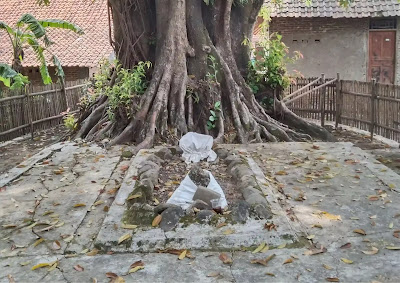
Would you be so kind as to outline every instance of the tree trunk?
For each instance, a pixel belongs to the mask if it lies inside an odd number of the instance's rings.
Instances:
[[[251,37],[255,21],[263,2],[262,0],[249,0],[245,5],[233,0],[213,1],[208,5],[202,0],[108,0],[113,17],[114,31],[114,44],[117,55],[124,68],[130,68],[140,61],[150,60],[155,63],[150,83],[146,91],[141,97],[138,109],[130,118],[126,118],[108,122],[106,110],[108,106],[107,97],[101,97],[81,115],[78,137],[95,140],[112,137],[111,144],[130,142],[137,142],[137,150],[152,146],[156,137],[173,135],[177,138],[189,131],[196,131],[213,135],[217,142],[237,142],[244,143],[268,141],[298,141],[312,138],[308,134],[318,138],[332,138],[325,130],[309,123],[294,114],[278,101],[279,111],[279,118],[286,119],[293,128],[301,127],[301,134],[272,118],[258,102],[245,81],[250,49],[242,44],[243,40]],[[210,118],[213,110],[216,117]],[[215,106],[218,101],[222,107]]]

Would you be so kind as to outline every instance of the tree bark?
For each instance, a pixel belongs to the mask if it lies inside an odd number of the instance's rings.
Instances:
[[[233,0],[216,1],[208,6],[201,0],[108,0],[113,17],[115,51],[123,67],[130,68],[140,61],[151,60],[154,64],[150,83],[146,91],[141,97],[138,110],[132,114],[130,119],[125,118],[123,122],[106,120],[108,102],[107,97],[102,97],[83,114],[77,136],[93,140],[112,137],[111,144],[135,142],[138,150],[152,146],[157,137],[172,135],[177,138],[189,131],[196,131],[213,135],[217,142],[238,142],[243,143],[269,141],[286,141],[311,139],[310,135],[320,138],[331,138],[328,132],[307,122],[295,115],[282,104],[278,103],[281,118],[295,128],[301,128],[301,133],[292,129],[272,118],[258,102],[245,81],[249,59],[249,47],[242,44],[243,40],[251,38],[255,22],[263,0],[249,0],[245,5]],[[217,112],[217,120],[212,122],[212,128],[208,124],[211,111]],[[211,67],[211,60],[215,59],[217,67]],[[221,108],[215,109],[216,102],[220,102]]]

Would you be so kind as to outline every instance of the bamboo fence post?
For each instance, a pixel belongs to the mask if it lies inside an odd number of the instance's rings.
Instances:
[[[342,102],[342,91],[341,86],[340,75],[341,74],[337,73],[336,90],[336,110],[335,125],[336,130],[341,122]]]
[[[64,80],[61,80],[61,91],[63,98],[63,103],[62,105],[63,111],[66,111],[68,107],[67,98],[67,94],[65,86],[65,84]]]
[[[377,93],[377,88],[376,79],[372,79],[372,85],[371,104],[371,123],[370,125],[371,141],[373,141],[374,129],[376,121],[375,122],[376,114],[375,115],[376,109],[375,104]]]
[[[320,94],[320,104],[321,122],[321,127],[324,127],[325,125],[325,101],[326,91],[326,87],[322,87]],[[325,82],[325,74],[321,74],[321,84],[324,84]]]
[[[32,140],[34,137],[34,130],[32,114],[32,109],[31,109],[33,106],[32,99],[34,99],[30,97],[28,91],[25,96],[26,96],[27,113],[28,117],[28,121],[30,126],[31,138]]]

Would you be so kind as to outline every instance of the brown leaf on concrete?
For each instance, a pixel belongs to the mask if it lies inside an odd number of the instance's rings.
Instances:
[[[327,280],[325,281],[332,282],[340,282],[340,280],[338,278],[334,277],[330,277],[325,279]]]
[[[343,245],[339,248],[343,249],[346,249],[351,248],[351,243],[347,243]]]
[[[220,272],[213,271],[215,272],[212,272],[208,274],[207,273],[207,277],[219,277],[221,275]]]
[[[54,250],[58,250],[61,249],[61,245],[59,241],[57,240],[53,242],[52,246]]]
[[[259,264],[265,266],[267,266],[268,262],[274,258],[277,255],[273,254],[271,255],[265,259],[257,259],[251,260],[251,263],[254,264]]]
[[[88,256],[94,256],[98,254],[99,250],[95,248],[93,250],[85,254]]]
[[[363,229],[357,229],[352,232],[362,235],[364,235],[365,237],[366,233]]]
[[[84,268],[83,267],[79,265],[75,265],[74,268],[75,270],[80,272],[84,271]]]
[[[219,256],[219,259],[225,264],[232,264],[233,262],[231,258],[225,253],[221,253]]]
[[[132,264],[131,263],[130,269],[134,268],[138,266],[144,266],[144,263],[140,260],[138,261],[137,261]]]
[[[282,263],[285,264],[291,263],[294,261],[292,260],[294,259],[290,258],[286,260]]]
[[[106,278],[107,277],[111,279],[109,283],[124,283],[125,281],[124,279],[116,274],[111,272],[107,272],[106,274]]]
[[[321,246],[320,248],[314,247],[309,250],[305,251],[304,254],[305,255],[315,255],[323,253],[324,253],[328,250],[325,247]]]

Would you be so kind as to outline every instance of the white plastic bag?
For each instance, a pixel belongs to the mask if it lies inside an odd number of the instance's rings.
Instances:
[[[197,185],[190,179],[189,175],[187,175],[183,180],[179,186],[168,200],[167,203],[174,204],[186,209],[193,203],[193,197],[197,189]],[[205,170],[210,176],[210,182],[207,188],[216,192],[220,194],[221,198],[219,200],[219,204],[217,205],[224,209],[227,205],[227,202],[224,193],[222,189],[216,180],[213,176],[209,171]]]
[[[194,132],[189,132],[182,137],[179,142],[179,146],[183,151],[183,157],[187,163],[192,163],[190,162],[196,163],[206,158],[208,162],[216,161],[217,155],[212,149],[213,141],[213,137],[208,135],[199,134]]]

